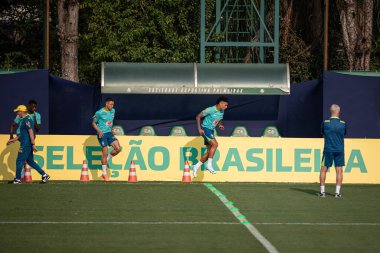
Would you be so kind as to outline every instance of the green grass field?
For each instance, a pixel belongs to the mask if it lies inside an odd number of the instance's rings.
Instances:
[[[204,185],[200,183],[189,184],[173,183],[136,183],[138,184],[92,182],[85,184],[77,182],[50,182],[46,184],[10,185],[0,182],[0,252],[176,252],[269,252],[212,192]],[[322,200],[316,196],[318,184],[266,184],[244,183],[214,183],[213,185],[233,203],[253,226],[280,252],[298,253],[345,252],[380,252],[380,185],[344,185],[342,189],[343,198],[337,199],[330,195]],[[334,193],[334,185],[328,185],[327,192]]]

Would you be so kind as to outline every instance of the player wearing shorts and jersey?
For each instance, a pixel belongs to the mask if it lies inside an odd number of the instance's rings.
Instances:
[[[114,115],[115,117],[114,100],[111,98],[107,98],[105,103],[105,107],[97,111],[93,117],[92,125],[97,132],[98,140],[102,148],[102,161],[101,159],[102,167],[102,177],[104,181],[110,181],[107,175],[107,168],[108,160],[113,157],[117,155],[120,151],[120,145],[118,141],[114,135],[113,125]],[[109,155],[108,153],[108,147],[112,145],[113,149]]]
[[[330,108],[331,117],[329,119],[322,122],[321,129],[322,134],[324,137],[324,146],[323,155],[320,174],[320,190],[319,197],[325,197],[325,186],[326,174],[329,168],[334,164],[336,171],[336,186],[335,197],[340,199],[341,195],[340,191],[343,179],[343,166],[345,166],[344,149],[344,137],[346,134],[346,123],[339,118],[340,114],[340,107],[334,103]]]
[[[207,108],[201,112],[196,116],[197,126],[199,134],[203,137],[204,143],[207,147],[207,151],[201,158],[192,168],[194,177],[197,177],[197,172],[201,165],[207,161],[206,168],[209,171],[213,174],[216,173],[212,166],[213,157],[218,146],[218,141],[215,139],[214,130],[217,125],[221,130],[224,130],[224,127],[222,123],[224,112],[227,108],[229,102],[227,97],[222,96],[217,99],[216,105]],[[201,118],[204,118],[202,124],[201,123]]]

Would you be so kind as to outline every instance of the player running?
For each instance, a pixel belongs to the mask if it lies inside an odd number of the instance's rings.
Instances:
[[[107,175],[107,168],[108,160],[113,157],[117,155],[120,151],[120,145],[118,141],[114,135],[113,125],[114,115],[115,117],[114,100],[111,98],[107,98],[105,102],[105,107],[97,111],[93,117],[92,125],[97,132],[98,140],[102,148],[102,161],[101,159],[102,167],[102,177],[104,181],[110,181]],[[112,152],[108,155],[108,146],[112,146],[113,148]]]
[[[335,197],[340,198],[341,196],[340,191],[343,179],[343,166],[345,166],[344,151],[344,137],[346,134],[346,123],[339,118],[340,114],[340,107],[334,103],[330,108],[331,117],[323,122],[322,121],[321,130],[324,137],[324,148],[323,153],[322,164],[320,174],[320,190],[319,197],[325,197],[325,185],[326,175],[328,168],[332,166],[333,162],[335,166],[336,172],[336,188]]]
[[[222,96],[217,99],[216,105],[207,108],[201,112],[196,116],[197,126],[199,133],[204,139],[204,143],[207,147],[207,151],[196,164],[192,167],[193,171],[193,176],[197,178],[197,171],[203,163],[207,161],[206,168],[209,171],[213,174],[216,173],[212,166],[212,160],[216,150],[218,146],[218,143],[215,138],[214,131],[215,127],[218,126],[220,130],[224,130],[224,125],[223,127],[222,121],[224,114],[224,110],[226,110],[229,102],[227,97]],[[205,118],[204,119],[201,125],[201,118]]]
[[[27,108],[23,105],[19,105],[14,111],[18,116],[21,120],[19,124],[20,124],[20,129],[19,136],[15,138],[10,139],[7,144],[8,145],[13,143],[18,140],[20,141],[20,147],[17,158],[16,163],[16,178],[9,183],[17,184],[21,184],[21,172],[23,167],[26,161],[32,168],[37,169],[37,171],[42,177],[41,183],[45,183],[49,180],[50,176],[44,172],[38,164],[34,161],[33,152],[37,152],[35,141],[34,126],[33,121],[31,117],[27,112]]]

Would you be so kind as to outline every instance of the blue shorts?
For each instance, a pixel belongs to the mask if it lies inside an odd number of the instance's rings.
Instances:
[[[108,132],[103,134],[102,138],[99,138],[99,136],[98,136],[98,140],[100,144],[102,147],[111,146],[111,144],[115,141],[117,141],[116,137],[111,133],[113,132]]]
[[[207,128],[202,127],[202,131],[203,130],[205,134],[201,136],[204,138],[204,145],[208,145],[210,140],[215,140],[214,130],[211,130]]]
[[[334,162],[335,167],[341,167],[345,166],[344,152],[323,152],[323,155],[321,164],[322,166],[331,167],[333,164]]]

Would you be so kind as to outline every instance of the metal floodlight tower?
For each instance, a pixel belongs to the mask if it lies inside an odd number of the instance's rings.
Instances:
[[[210,48],[211,50],[207,50],[207,55],[211,52],[213,59],[208,61],[220,63],[265,63],[272,58],[267,56],[269,51],[273,57],[273,63],[278,63],[279,59],[279,0],[206,0],[201,0],[201,26],[200,37],[201,39],[200,52],[201,63],[206,63],[206,49]],[[267,21],[268,11],[268,1],[274,1],[274,9],[269,10],[274,12],[272,16],[274,20],[273,19],[270,26]],[[210,22],[210,19],[214,20]]]

